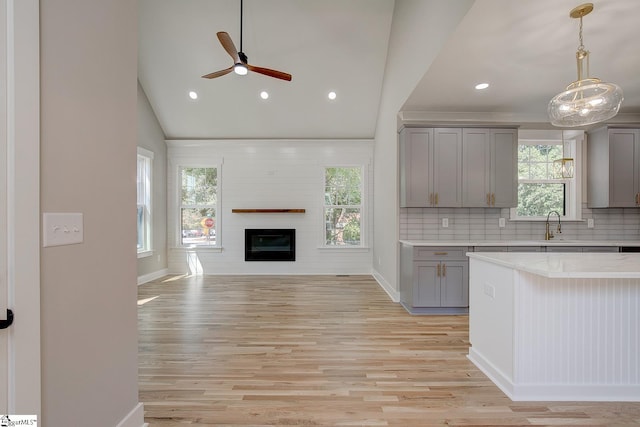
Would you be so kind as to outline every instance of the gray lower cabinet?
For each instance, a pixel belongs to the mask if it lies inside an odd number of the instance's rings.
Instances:
[[[453,248],[444,247],[434,248],[414,247],[403,245],[401,256],[401,303],[410,313],[466,313],[468,309],[468,259],[466,255],[468,248],[457,247]]]
[[[468,313],[469,301],[469,262],[466,253],[471,251],[480,252],[618,252],[619,248],[615,246],[488,246],[465,247],[442,247],[414,246],[402,243],[400,251],[400,302],[407,311],[413,314],[457,314]]]

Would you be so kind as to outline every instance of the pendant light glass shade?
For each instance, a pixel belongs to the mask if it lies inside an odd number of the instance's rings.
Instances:
[[[579,36],[580,44],[576,53],[578,80],[570,84],[565,91],[558,94],[548,104],[548,115],[552,125],[562,127],[573,127],[594,124],[614,117],[618,112],[623,99],[622,89],[616,84],[604,82],[597,78],[589,77],[589,52],[584,49],[582,37],[582,17],[589,13],[593,10],[593,4],[587,3],[573,9],[570,14],[571,18],[580,18],[580,31]]]
[[[560,179],[573,178],[574,174],[574,158],[562,158],[554,161],[554,174],[556,178]]]
[[[618,112],[623,99],[622,89],[616,84],[604,82],[596,78],[588,78],[573,82],[568,86],[567,90],[555,96],[548,105],[548,114],[552,125],[562,127],[573,127],[594,124],[614,117]]]
[[[574,178],[574,167],[575,163],[573,158],[569,156],[573,150],[572,146],[565,141],[564,135],[564,131],[561,131],[562,143],[562,158],[554,160],[553,165],[553,171],[555,178],[560,179]]]

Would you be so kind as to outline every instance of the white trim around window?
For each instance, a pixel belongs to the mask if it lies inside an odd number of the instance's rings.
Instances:
[[[152,223],[153,217],[152,194],[152,177],[154,153],[151,151],[141,147],[137,147],[137,257],[140,258],[148,257],[153,255],[153,248]]]
[[[369,199],[368,195],[369,185],[369,176],[368,165],[364,164],[332,164],[323,166],[321,170],[322,180],[322,191],[321,218],[320,249],[343,250],[357,250],[367,249],[369,224],[368,225]],[[339,192],[334,191],[332,195],[327,192],[327,170],[332,168],[341,169],[355,169],[359,170],[360,177],[359,188],[359,199],[353,200],[331,200]],[[328,243],[327,236],[327,212],[335,209],[350,212],[342,217],[359,221],[359,235],[357,244],[349,243],[349,237],[346,236],[344,228],[350,225],[345,223],[332,224],[333,229],[343,228],[338,230],[334,244]]]
[[[222,230],[221,197],[222,162],[208,162],[187,158],[177,158],[170,160],[170,165],[168,181],[169,201],[168,225],[169,229],[168,234],[170,248],[187,250],[192,249],[211,251],[221,251]],[[182,194],[182,170],[187,169],[210,169],[215,170],[216,184],[213,190],[215,197],[213,203],[210,198],[207,202],[194,201],[190,203],[183,203]],[[190,210],[204,209],[211,213],[215,225],[205,233],[206,228],[196,224],[183,230],[182,217],[183,209]],[[184,236],[184,232],[195,234]]]
[[[583,152],[585,140],[584,132],[565,131],[564,144],[564,156],[574,158],[574,177],[569,179],[539,180],[519,179],[518,183],[552,183],[565,184],[565,214],[560,217],[564,221],[582,221],[582,198]],[[518,145],[563,145],[562,139],[556,140],[543,139],[539,140],[531,139],[519,139]],[[510,221],[547,221],[547,216],[518,216],[517,212],[517,208],[510,208]]]

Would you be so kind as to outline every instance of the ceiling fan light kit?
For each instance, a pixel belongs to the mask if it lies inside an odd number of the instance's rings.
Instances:
[[[234,65],[228,68],[204,75],[203,78],[211,79],[223,76],[233,71],[239,75],[246,75],[250,71],[276,78],[288,81],[293,80],[290,74],[275,70],[255,66],[248,64],[248,59],[246,55],[242,50],[242,36],[243,30],[242,26],[243,18],[243,0],[240,0],[240,51],[236,48],[231,38],[227,32],[218,32],[217,36],[221,44],[225,50],[233,59]]]
[[[579,41],[580,43],[576,55],[578,79],[567,86],[566,90],[555,96],[548,104],[548,115],[552,125],[560,127],[574,127],[588,125],[604,121],[613,117],[617,114],[623,99],[622,89],[616,84],[604,82],[597,78],[589,77],[589,53],[584,47],[582,33],[582,18],[593,10],[593,3],[586,3],[572,9],[569,16],[574,19],[580,19]]]

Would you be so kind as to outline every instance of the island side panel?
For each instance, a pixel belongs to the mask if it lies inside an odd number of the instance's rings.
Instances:
[[[520,283],[516,297],[516,382],[525,387],[520,387],[520,397],[524,399],[599,400],[636,400],[640,394],[640,279],[553,279],[519,271]]]
[[[513,269],[476,259],[470,258],[469,285],[470,298],[469,305],[469,333],[471,346],[468,358],[494,381],[503,391],[509,395],[513,385],[514,347],[514,281],[515,275]]]

